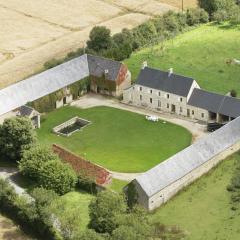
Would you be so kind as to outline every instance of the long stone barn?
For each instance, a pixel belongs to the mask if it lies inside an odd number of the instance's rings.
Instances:
[[[138,198],[138,202],[147,209],[151,211],[165,203],[182,189],[207,172],[232,153],[240,149],[240,116],[234,120],[225,125],[225,126],[201,139],[192,145],[163,162],[136,178],[133,182],[137,191]]]
[[[56,101],[56,107],[59,107],[72,101],[72,97],[68,87],[84,79],[89,78],[90,86],[91,90],[98,93],[117,97],[121,95],[124,89],[130,87],[131,83],[131,74],[128,70],[127,66],[120,62],[92,55],[85,54],[38,74],[16,83],[0,90],[0,116],[18,109],[26,104],[30,103],[56,92],[60,90],[64,90],[64,96],[58,101]]]

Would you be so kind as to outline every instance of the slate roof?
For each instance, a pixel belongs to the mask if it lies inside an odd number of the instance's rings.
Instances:
[[[192,145],[180,152],[171,157],[167,160],[163,162],[146,172],[139,176],[134,180],[139,184],[148,197],[150,197],[154,195],[160,191],[186,175],[230,147],[236,143],[240,141],[240,116],[234,120],[230,122],[215,132],[208,135],[199,140]]]
[[[231,97],[209,92],[204,90],[198,89],[194,89],[192,94],[188,102],[188,105],[204,109],[214,113],[219,113],[228,116],[236,118],[236,117],[240,116],[240,99]]]
[[[122,63],[117,61],[112,60],[101,57],[91,55],[87,55],[90,75],[97,77],[101,77],[105,74],[105,70],[108,70],[107,79],[112,81],[116,81],[121,67]]]
[[[0,115],[4,114],[20,107],[26,104],[56,91],[74,83],[75,82],[85,78],[85,77],[89,76],[89,71],[87,59],[87,55],[84,55],[79,57],[57,66],[53,68],[31,77],[25,80],[19,82],[1,90],[0,91]]]
[[[20,115],[23,116],[30,116],[31,115],[33,111],[36,111],[34,109],[28,106],[24,105],[25,106],[21,106],[19,110]]]
[[[187,77],[178,75],[173,73],[174,74],[169,75],[169,74],[170,73],[159,70],[147,67],[143,68],[140,73],[136,82],[136,84],[137,84],[154,89],[160,90],[174,94],[185,97],[187,97],[194,81],[192,78]]]
[[[24,80],[21,81],[6,88],[0,90],[0,115],[4,114],[20,107],[26,104],[56,91],[72,84],[91,75],[98,77],[101,77],[104,73],[106,68],[108,71],[109,80],[116,80],[121,66],[120,62],[115,61],[99,57],[85,54],[79,57],[69,61]]]

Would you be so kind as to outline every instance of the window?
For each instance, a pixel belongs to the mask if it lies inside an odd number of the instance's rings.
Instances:
[[[135,87],[133,87],[133,90],[135,90]]]
[[[142,95],[140,95],[140,101],[142,101]]]
[[[169,108],[169,104],[167,104],[167,108]]]
[[[158,96],[161,96],[161,94],[162,93],[158,92]]]
[[[183,111],[182,107],[180,107],[180,113],[184,112]]]
[[[192,115],[194,115],[194,110],[192,110]]]
[[[202,118],[204,118],[204,113],[201,114]]]
[[[150,98],[150,103],[152,103],[152,98]]]
[[[168,93],[167,96],[168,100],[170,96],[169,95]]]
[[[139,90],[142,91],[142,87],[139,87]]]
[[[152,94],[152,90],[150,90],[150,94]]]
[[[161,102],[162,101],[158,100],[158,107],[161,107]]]
[[[183,100],[181,96],[179,100],[180,100],[181,103]]]

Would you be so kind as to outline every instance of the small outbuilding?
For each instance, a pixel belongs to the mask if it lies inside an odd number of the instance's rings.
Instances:
[[[19,111],[17,115],[19,116],[26,117],[30,119],[34,128],[40,128],[40,122],[41,114],[33,108],[26,105],[25,105],[21,107],[20,107]]]

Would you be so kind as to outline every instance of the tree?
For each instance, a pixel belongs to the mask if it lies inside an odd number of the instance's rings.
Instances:
[[[21,159],[19,163],[19,169],[22,174],[34,180],[38,181],[39,177],[39,174],[43,168],[45,163],[49,161],[59,160],[58,159],[58,157],[49,149],[45,147],[39,146],[38,145],[28,150],[25,150]]]
[[[73,170],[70,165],[64,163],[59,160],[53,160],[45,163],[39,172],[39,181],[38,181],[41,186],[47,189],[53,190],[57,193],[61,195],[62,195],[70,191],[75,187],[77,182],[77,178],[76,174]]]
[[[0,126],[0,154],[3,158],[8,159],[11,161],[16,161],[20,160],[21,157],[24,150],[29,149],[36,143],[36,135],[31,122],[29,119],[21,117],[16,117],[5,120],[2,126]]]
[[[233,97],[237,97],[237,91],[233,89],[230,91],[230,95]]]
[[[91,30],[89,38],[89,41],[87,41],[87,47],[97,52],[98,52],[101,50],[105,50],[111,48],[112,44],[111,34],[110,30],[103,26],[96,26]]]
[[[89,208],[89,212],[90,220],[89,227],[100,233],[107,233],[111,234],[113,230],[115,230],[118,226],[117,217],[122,214],[126,213],[127,208],[125,200],[123,196],[113,192],[107,191],[103,191],[98,194],[96,198],[90,203]]]
[[[120,226],[120,227],[113,231],[112,238],[110,239],[115,240],[145,240],[147,239],[143,236],[139,235],[133,227],[129,226]]]

